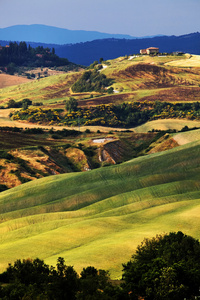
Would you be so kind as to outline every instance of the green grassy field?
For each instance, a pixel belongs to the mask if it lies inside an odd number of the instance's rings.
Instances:
[[[81,76],[76,73],[71,72],[64,74],[51,76],[49,77],[31,81],[27,83],[16,86],[7,87],[7,88],[0,89],[0,102],[4,103],[13,98],[15,101],[19,101],[23,99],[28,98],[34,102],[42,102],[45,104],[54,103],[61,100],[65,99],[71,95],[70,90],[72,83],[76,80],[77,76]]]
[[[128,261],[138,245],[146,237],[151,237],[161,233],[180,230],[195,237],[200,239],[200,221],[199,217],[200,209],[200,142],[198,141],[164,152],[137,158],[123,164],[99,169],[83,173],[73,173],[48,177],[27,183],[0,194],[0,210],[1,214],[0,235],[0,269],[2,270],[6,267],[8,262],[12,262],[18,258],[39,257],[47,263],[55,265],[58,256],[65,257],[67,264],[73,265],[78,271],[89,265],[109,270],[112,278],[119,278],[121,274],[122,264]]]
[[[140,132],[147,132],[153,130],[164,130],[175,129],[179,131],[185,126],[188,126],[189,128],[200,127],[200,121],[191,120],[179,119],[157,119],[159,120],[155,120],[147,122],[145,124],[138,126],[134,128],[134,131],[139,133]]]

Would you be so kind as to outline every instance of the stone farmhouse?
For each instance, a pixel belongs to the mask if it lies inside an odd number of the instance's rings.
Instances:
[[[149,54],[147,55],[154,54],[158,54],[159,52],[159,48],[155,47],[150,47],[146,49],[141,49],[140,52],[140,54]]]

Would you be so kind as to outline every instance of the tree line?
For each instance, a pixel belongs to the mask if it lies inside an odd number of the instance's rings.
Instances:
[[[12,118],[15,120],[21,119],[36,123],[39,122],[43,123],[44,121],[49,124],[57,124],[71,126],[79,126],[95,125],[126,128],[135,127],[143,124],[149,121],[157,119],[178,118],[193,120],[200,120],[200,102],[188,103],[170,103],[157,101],[153,102],[143,101],[145,102],[136,102],[117,104],[119,105],[112,104],[106,105],[104,104],[93,107],[84,108],[78,107],[78,101],[72,97],[66,102],[66,114],[63,109],[58,110],[37,108],[29,108],[14,112]]]
[[[19,44],[16,42],[11,42],[6,47],[1,47],[0,52],[0,65],[2,70],[6,70],[9,74],[13,74],[20,67],[31,67],[29,68],[39,67],[43,66],[44,67],[64,66],[69,64],[68,59],[64,58],[59,58],[55,53],[55,49],[45,48],[41,46],[34,48],[29,45],[27,46],[26,42],[20,42]]]
[[[135,253],[129,261],[123,265],[122,279],[117,285],[111,280],[108,272],[91,266],[84,268],[79,275],[75,270],[73,266],[66,265],[64,258],[59,257],[55,268],[44,263],[44,261],[37,258],[33,260],[29,259],[18,260],[13,264],[9,264],[5,272],[0,274],[0,299],[7,300],[103,300],[137,300],[141,299],[150,300],[160,300],[199,299],[200,295],[200,244],[198,240],[179,231],[157,236],[150,239],[145,239],[137,248]]]

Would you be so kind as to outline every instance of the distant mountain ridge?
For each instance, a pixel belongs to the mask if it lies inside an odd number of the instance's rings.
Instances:
[[[54,47],[58,56],[65,58],[74,63],[87,66],[102,57],[104,60],[113,59],[121,56],[139,53],[140,49],[144,49],[152,46],[159,47],[160,52],[166,52],[170,53],[176,51],[180,51],[193,54],[200,54],[200,34],[199,32],[178,36],[162,36],[162,35],[151,37],[135,38],[130,36],[118,35],[114,35],[116,38],[111,38],[112,35],[95,32],[76,31],[72,31],[65,29],[60,29],[55,27],[51,27],[43,25],[19,25],[10,27],[4,29],[0,29],[0,43],[3,47],[10,42],[8,41],[25,41],[33,47],[42,46],[52,48]],[[27,36],[23,38],[17,35],[9,36],[7,30],[7,36],[4,30],[15,29],[19,30],[22,26],[27,30],[31,28],[40,28],[37,26],[42,26],[41,28],[45,29],[51,28],[51,37],[55,36],[55,40],[51,39],[51,43],[50,41],[50,37],[46,36],[41,42],[30,42],[31,36],[26,31]],[[62,45],[61,40],[56,40],[58,37],[60,31],[60,37],[64,38],[64,34],[68,33],[72,34],[78,32],[82,34],[82,37],[89,33],[91,40],[86,42],[72,42]],[[35,32],[35,39],[39,40],[39,36]],[[103,34],[110,37],[103,38]],[[32,38],[34,41],[34,37],[32,34]],[[44,42],[49,40],[49,42]]]
[[[200,32],[179,36],[164,36],[151,38],[135,39],[127,40],[129,39],[111,39],[97,40],[89,42],[76,44],[72,45],[67,45],[59,46],[55,47],[57,56],[68,58],[71,61],[75,63],[84,65],[88,65],[102,57],[105,60],[117,58],[117,57],[127,55],[136,54],[140,52],[140,49],[145,49],[152,46],[159,47],[160,52],[165,52],[170,53],[176,51],[181,51],[187,53],[196,54],[200,54]]]
[[[75,30],[71,30],[50,26],[44,25],[34,24],[32,25],[18,25],[12,26],[5,28],[0,28],[0,40],[15,41],[36,42],[54,44],[61,44],[59,45],[67,44],[71,44],[83,42],[90,41],[98,39],[113,38],[126,39],[130,39],[135,38],[129,35],[117,34],[113,34],[103,33],[95,31]]]

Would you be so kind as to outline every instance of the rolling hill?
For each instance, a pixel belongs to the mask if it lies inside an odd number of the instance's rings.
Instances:
[[[102,64],[103,68],[100,72],[113,80],[112,86],[114,90],[114,94],[100,93],[92,92],[92,97],[90,92],[77,93],[73,93],[71,89],[72,85],[82,76],[84,69],[77,72],[69,72],[64,74],[52,76],[45,78],[41,78],[38,80],[30,80],[28,83],[12,87],[5,88],[0,90],[0,105],[5,105],[11,99],[17,101],[28,98],[34,102],[43,102],[44,106],[51,104],[58,106],[58,104],[64,107],[63,100],[69,99],[70,95],[74,97],[79,101],[80,106],[114,103],[121,103],[125,101],[132,102],[141,100],[175,102],[196,101],[200,101],[200,63],[199,56],[187,54],[182,56],[173,56],[173,55],[157,57],[141,56],[125,56],[112,60],[104,61]]]
[[[151,237],[161,233],[179,230],[200,239],[199,229],[200,197],[200,153],[199,130],[190,131],[163,135],[154,145],[146,146],[150,154],[132,159],[120,164],[121,156],[115,165],[84,172],[74,172],[37,179],[0,193],[0,253],[0,270],[4,270],[8,263],[20,258],[33,258],[38,257],[55,266],[58,256],[64,257],[67,264],[72,265],[79,271],[89,265],[109,270],[112,278],[120,278],[123,263],[128,261],[138,245],[146,237]],[[0,122],[16,125],[22,124],[23,128],[36,125],[9,120],[10,110],[5,109],[10,99],[17,101],[28,98],[35,104],[42,103],[42,107],[38,108],[38,113],[42,115],[42,108],[60,109],[64,114],[65,100],[72,96],[76,98],[80,107],[86,108],[86,115],[90,108],[100,104],[119,104],[119,107],[127,107],[123,102],[132,103],[135,110],[134,102],[146,105],[148,111],[150,104],[160,100],[161,105],[166,101],[173,103],[188,103],[200,100],[200,79],[199,56],[187,54],[182,56],[163,56],[159,57],[139,56],[125,56],[112,60],[102,62],[102,68],[97,70],[112,80],[113,94],[94,92],[85,92],[73,93],[71,87],[83,74],[84,70],[57,75],[30,81],[24,84],[4,88],[0,90],[0,104],[5,108],[0,111]],[[28,161],[30,156],[36,150],[38,156],[29,163],[31,168],[39,165],[42,160],[51,164],[54,158],[60,167],[63,157],[59,156],[56,147],[69,141],[56,138],[55,142],[46,132],[42,138],[36,135],[28,138],[22,132],[17,141],[35,148],[17,150],[13,145],[14,136],[2,132],[1,145],[10,151],[9,154]],[[155,120],[134,128],[139,133],[155,129],[169,129],[198,126],[200,121],[192,121],[189,114],[188,120],[182,119]],[[124,155],[130,159],[132,154],[130,145],[134,132],[115,132],[114,137],[118,135],[123,149],[127,149]],[[85,145],[91,151],[91,134],[72,142],[74,147],[78,145],[79,156]],[[99,157],[105,156],[105,150],[113,158],[118,149],[112,144],[105,144]],[[133,146],[134,150],[139,146],[139,135],[135,134]],[[92,127],[96,134],[102,127]],[[62,129],[61,124],[54,124],[56,129]],[[5,172],[5,165],[1,165],[1,172]],[[113,107],[102,105],[102,110]],[[74,158],[74,151],[70,151],[69,156]],[[7,160],[10,170],[14,165]],[[147,134],[152,137],[156,134],[152,132]],[[86,156],[81,156],[81,161],[85,160]],[[53,126],[47,123],[48,130]],[[162,151],[174,146],[172,150]],[[105,128],[107,133],[112,128]],[[66,152],[60,148],[61,154]],[[102,137],[99,131],[97,137]],[[142,133],[142,140],[146,136]],[[66,169],[68,165],[65,159]]]
[[[197,141],[168,151],[137,158],[122,164],[83,173],[74,173],[52,176],[24,184],[0,194],[0,202],[1,222],[0,226],[1,238],[0,252],[1,250],[0,267],[3,271],[7,263],[20,258],[30,258],[40,257],[50,264],[55,264],[58,256],[64,257],[67,263],[74,266],[78,270],[89,265],[93,265],[99,268],[108,269],[111,273],[112,278],[119,278],[121,274],[122,264],[128,260],[144,237],[151,237],[164,232],[180,230],[195,237],[200,238],[199,232],[200,194],[199,174],[200,156],[200,143]]]

